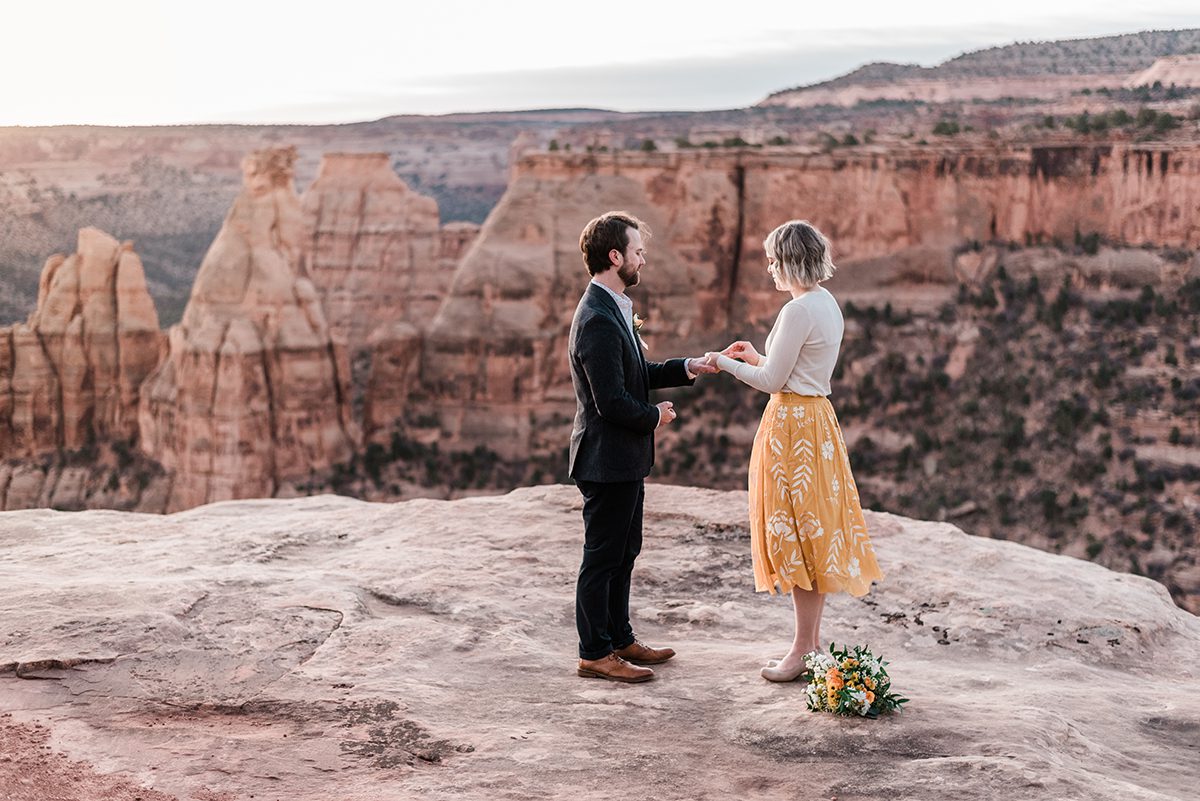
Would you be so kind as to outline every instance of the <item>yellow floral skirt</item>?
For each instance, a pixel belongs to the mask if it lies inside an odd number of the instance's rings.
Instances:
[[[752,554],[756,591],[789,593],[794,587],[826,593],[844,591],[858,597],[868,593],[872,581],[882,578],[866,528],[842,433],[832,406],[826,397],[775,393],[767,404],[753,446],[749,470],[749,504]]]

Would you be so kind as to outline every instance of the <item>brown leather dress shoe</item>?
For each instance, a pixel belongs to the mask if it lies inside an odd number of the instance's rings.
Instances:
[[[652,648],[636,640],[624,648],[614,651],[617,656],[630,662],[640,665],[659,664],[665,662],[675,656],[676,652],[670,648]]]
[[[637,683],[650,680],[655,677],[652,669],[633,666],[614,653],[597,660],[591,660],[579,659],[577,674],[582,677],[597,678],[628,683]]]

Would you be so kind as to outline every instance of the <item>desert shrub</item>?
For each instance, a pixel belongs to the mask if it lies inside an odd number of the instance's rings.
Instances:
[[[1087,234],[1082,234],[1077,230],[1075,233],[1075,243],[1078,248],[1088,255],[1093,255],[1097,254],[1101,243],[1101,236],[1098,232],[1094,232]]]
[[[1015,452],[1024,446],[1026,442],[1025,425],[1024,417],[1005,411],[1001,422],[1000,439],[1003,447],[1010,452]]]
[[[1117,366],[1105,356],[1100,363],[1092,373],[1092,383],[1098,389],[1104,389],[1109,387],[1120,372]]]
[[[1085,397],[1076,394],[1073,398],[1057,401],[1051,416],[1051,427],[1061,436],[1065,438],[1075,438],[1077,431],[1082,427],[1085,431],[1090,425],[1089,405]]]
[[[1178,118],[1171,114],[1166,112],[1160,112],[1154,123],[1155,132],[1162,133],[1179,127],[1180,124]]]
[[[1063,511],[1059,505],[1057,492],[1049,488],[1045,488],[1035,493],[1033,500],[1041,509],[1044,519],[1048,522],[1056,522],[1061,516]]]

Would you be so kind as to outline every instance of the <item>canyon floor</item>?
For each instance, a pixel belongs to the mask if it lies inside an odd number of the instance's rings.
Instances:
[[[823,633],[825,641],[868,643],[887,660],[896,688],[912,700],[901,714],[875,720],[834,718],[805,711],[802,685],[765,683],[757,668],[786,649],[790,609],[785,599],[752,593],[744,494],[652,484],[632,606],[639,637],[680,651],[649,683],[627,687],[574,676],[573,585],[581,538],[579,495],[571,486],[534,487],[495,497],[374,504],[336,496],[220,503],[165,517],[113,512],[20,511],[0,514],[0,587],[0,796],[13,801],[94,799],[231,801],[235,799],[596,799],[624,796],[655,799],[1185,799],[1200,782],[1200,619],[1174,606],[1161,584],[1008,542],[971,537],[950,525],[869,512],[868,521],[886,578],[867,598],[830,597]]]

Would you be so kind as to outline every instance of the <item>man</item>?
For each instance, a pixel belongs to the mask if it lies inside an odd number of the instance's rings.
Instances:
[[[691,384],[697,374],[717,371],[702,358],[646,362],[634,324],[631,302],[624,290],[638,284],[645,261],[644,239],[650,235],[646,225],[626,212],[609,212],[589,222],[581,234],[580,246],[591,281],[578,306],[570,329],[569,360],[578,405],[570,444],[569,472],[584,497],[585,550],[577,581],[576,618],[580,640],[578,675],[625,682],[640,682],[654,678],[654,671],[643,665],[662,663],[674,656],[672,648],[650,648],[636,639],[629,621],[630,576],[641,547],[644,480],[653,463],[654,431],[677,417],[671,402],[649,404],[649,390]]]

